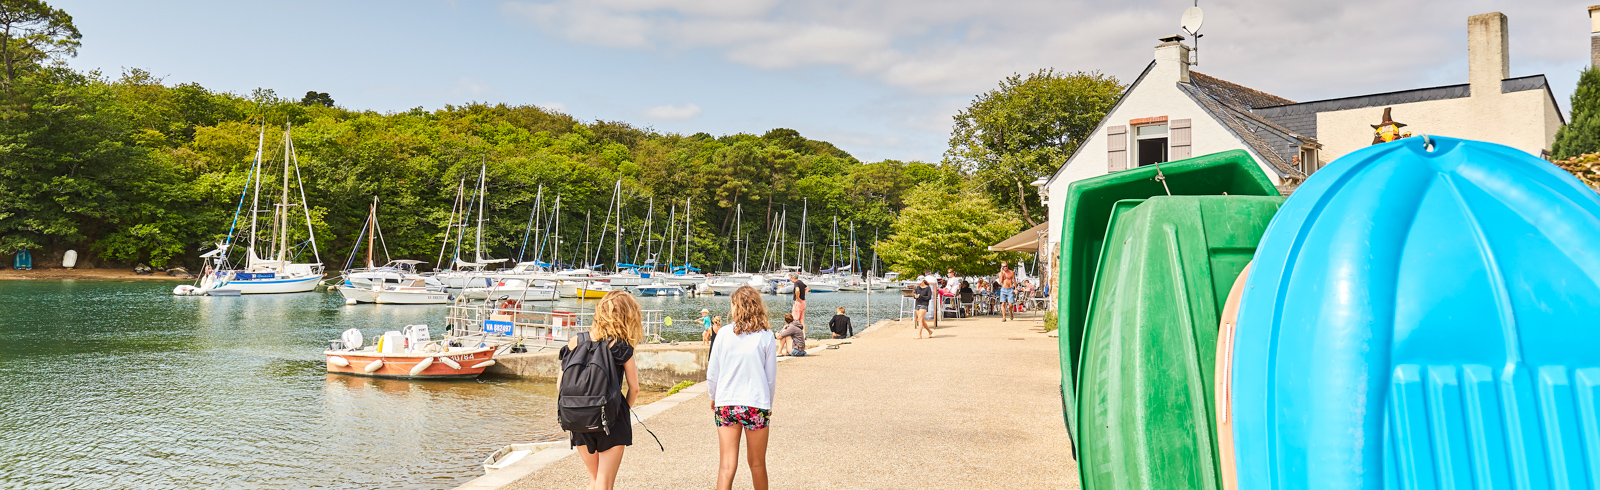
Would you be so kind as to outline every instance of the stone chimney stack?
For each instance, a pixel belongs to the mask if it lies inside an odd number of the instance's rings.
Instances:
[[[1184,83],[1190,82],[1189,70],[1190,62],[1190,48],[1182,43],[1184,39],[1180,34],[1160,38],[1161,44],[1156,47],[1154,57],[1156,65],[1151,74],[1154,80]]]
[[[1470,91],[1473,97],[1496,95],[1501,94],[1501,81],[1509,77],[1508,24],[1506,16],[1499,11],[1471,16],[1468,20],[1469,74]]]
[[[1588,6],[1588,12],[1591,23],[1591,62],[1592,66],[1600,67],[1600,5]]]

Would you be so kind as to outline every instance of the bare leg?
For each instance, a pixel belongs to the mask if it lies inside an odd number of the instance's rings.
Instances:
[[[587,446],[580,445],[574,448],[585,466],[590,476],[590,490],[596,490],[598,478],[597,480],[599,461],[599,454],[589,452]]]
[[[739,451],[740,439],[743,428],[738,425],[728,427],[718,427],[719,451],[719,470],[717,484],[717,490],[731,490],[738,465],[737,458]]]
[[[594,490],[613,490],[618,470],[624,454],[625,446],[616,446],[597,455],[599,460],[598,471],[594,480]]]
[[[915,311],[915,321],[914,326],[917,333],[917,339],[922,339],[923,331],[926,327],[925,315],[927,311],[926,309],[919,309]]]
[[[765,462],[766,451],[770,432],[770,424],[768,428],[757,430],[746,430],[747,460],[752,477],[752,485],[755,490],[768,490],[768,477]]]

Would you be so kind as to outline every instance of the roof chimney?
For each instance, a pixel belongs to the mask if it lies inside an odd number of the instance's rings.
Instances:
[[[1600,5],[1588,6],[1588,12],[1591,23],[1591,62],[1592,66],[1600,67]]]
[[[1471,95],[1475,97],[1501,94],[1501,81],[1509,77],[1508,24],[1506,16],[1499,11],[1471,16],[1468,20],[1469,78]]]
[[[1155,57],[1156,66],[1152,75],[1155,80],[1168,80],[1179,83],[1190,83],[1189,71],[1190,59],[1190,48],[1182,43],[1184,39],[1181,35],[1173,35],[1160,38],[1161,44],[1155,48]]]

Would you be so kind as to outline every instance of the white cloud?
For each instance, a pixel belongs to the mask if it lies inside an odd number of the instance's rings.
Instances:
[[[564,113],[568,112],[566,105],[560,102],[547,102],[538,104],[536,105],[547,110]]]
[[[450,95],[454,96],[477,97],[487,96],[496,94],[497,93],[485,84],[466,77],[460,77],[450,91]]]
[[[644,116],[655,119],[680,120],[689,119],[700,115],[702,111],[700,107],[695,104],[689,103],[679,105],[667,105],[648,108],[643,111]]]
[[[1102,2],[1086,0],[997,0],[985,3],[963,0],[551,0],[504,3],[504,10],[522,16],[544,30],[580,43],[650,50],[710,49],[732,62],[769,70],[825,66],[843,67],[856,75],[924,94],[973,94],[991,88],[1005,75],[1051,67],[1067,71],[1100,70],[1130,81],[1148,62],[1157,37],[1179,32],[1178,17],[1189,1]],[[1587,56],[1586,11],[1555,0],[1534,0],[1510,4],[1479,0],[1452,2],[1401,2],[1370,0],[1343,2],[1283,2],[1271,0],[1241,0],[1206,4],[1207,21],[1201,43],[1202,71],[1295,99],[1332,97],[1465,81],[1465,23],[1470,14],[1501,10],[1511,17],[1513,76],[1528,74],[1517,67],[1581,63]]]

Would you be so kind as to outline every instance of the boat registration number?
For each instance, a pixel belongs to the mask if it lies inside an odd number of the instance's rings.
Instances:
[[[512,335],[512,329],[513,323],[509,321],[491,320],[484,321],[484,330],[486,333],[498,335],[503,335],[507,336]]]

